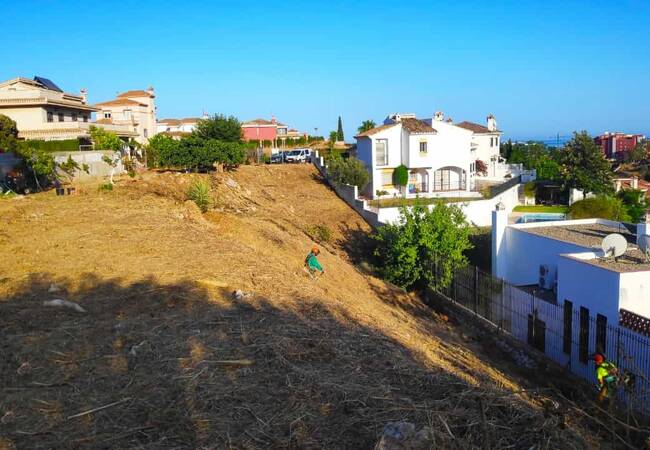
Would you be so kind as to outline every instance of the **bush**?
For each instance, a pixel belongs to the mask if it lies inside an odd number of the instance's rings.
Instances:
[[[647,200],[643,191],[636,189],[625,189],[617,192],[617,198],[622,201],[632,222],[637,223],[644,219],[646,211],[650,206],[650,201]]]
[[[444,288],[451,282],[454,270],[467,264],[465,252],[473,247],[469,240],[470,228],[460,207],[438,203],[430,211],[426,205],[416,205],[410,208],[404,206],[400,210],[400,221],[396,224],[388,224],[380,228],[374,238],[378,244],[374,253],[382,276],[392,282],[405,288]]]
[[[126,144],[113,132],[104,130],[104,129],[94,126],[90,126],[89,131],[90,131],[91,139],[94,144],[94,148],[97,150],[113,150],[117,151],[121,150]]]
[[[597,218],[619,221],[627,221],[631,220],[626,208],[622,200],[610,196],[603,195],[581,200],[574,203],[569,207],[569,217],[572,219]]]
[[[335,184],[345,184],[357,186],[359,190],[363,190],[369,182],[369,174],[362,162],[356,158],[352,157],[345,159],[334,153],[328,160],[328,176]]]
[[[531,198],[536,196],[536,183],[532,181],[527,183],[524,186],[524,193],[525,197]]]
[[[211,189],[210,183],[207,181],[202,179],[198,179],[193,181],[189,188],[187,193],[188,199],[192,200],[199,208],[202,212],[206,212],[212,204]]]
[[[332,237],[332,233],[329,227],[325,225],[319,224],[311,227],[310,233],[315,241],[320,243],[325,242],[325,243],[330,242]]]
[[[407,186],[409,176],[407,166],[401,165],[394,169],[393,174],[393,181],[394,185],[401,187]]]
[[[112,191],[114,185],[111,183],[104,183],[99,186],[99,191]]]
[[[80,143],[78,139],[70,139],[66,140],[54,141],[32,140],[27,140],[25,143],[33,148],[47,152],[64,152],[79,151],[79,147]]]
[[[385,196],[389,195],[389,192],[385,190],[377,190],[376,192],[376,196],[379,197]]]

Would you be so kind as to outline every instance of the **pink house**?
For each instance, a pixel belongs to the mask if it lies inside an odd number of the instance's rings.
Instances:
[[[254,140],[265,140],[275,142],[278,133],[277,132],[278,125],[276,119],[272,118],[272,120],[256,119],[242,123],[243,138],[247,141]]]

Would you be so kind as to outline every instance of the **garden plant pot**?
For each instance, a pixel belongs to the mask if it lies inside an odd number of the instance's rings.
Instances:
[[[65,188],[59,187],[57,187],[56,190],[56,195],[59,196],[65,195]]]
[[[70,195],[74,195],[76,192],[76,188],[72,187],[68,187],[70,188],[67,188],[67,194]]]

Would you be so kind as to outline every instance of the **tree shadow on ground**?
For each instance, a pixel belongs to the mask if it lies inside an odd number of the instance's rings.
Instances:
[[[558,428],[559,418],[545,415],[539,407],[495,385],[476,385],[424,362],[420,356],[378,330],[361,325],[316,299],[279,306],[264,298],[245,296],[238,300],[218,282],[198,285],[190,281],[164,286],[152,278],[129,284],[116,279],[106,281],[89,274],[74,284],[59,280],[60,292],[54,293],[48,275],[34,276],[12,290],[13,294],[0,301],[0,419],[0,448],[117,448],[163,449],[168,448],[372,448],[387,421],[407,420],[432,429],[433,448],[529,448],[539,445],[549,448],[589,448],[577,431]],[[43,306],[42,301],[60,297],[77,303],[87,310],[83,314],[66,308]]]

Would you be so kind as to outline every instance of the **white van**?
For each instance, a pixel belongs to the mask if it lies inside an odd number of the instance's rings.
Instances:
[[[285,161],[288,163],[305,163],[310,161],[311,155],[311,149],[295,149],[285,153]]]

